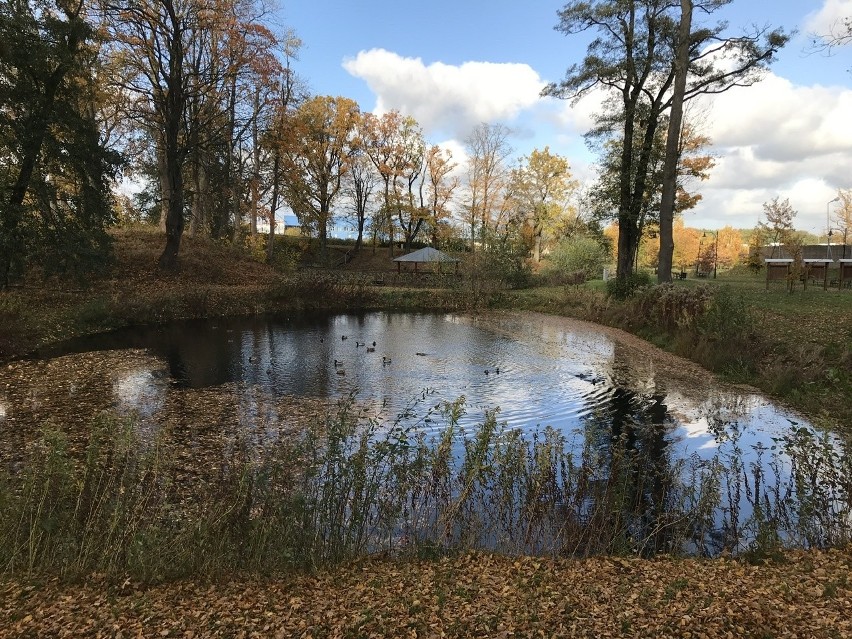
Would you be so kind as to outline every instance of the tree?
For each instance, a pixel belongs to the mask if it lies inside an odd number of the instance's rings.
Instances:
[[[740,231],[728,225],[718,231],[717,242],[718,247],[716,258],[718,266],[724,268],[730,268],[734,266],[738,263],[743,252],[743,240]]]
[[[828,33],[820,34],[812,34],[812,39],[811,48],[815,51],[825,51],[831,54],[835,48],[847,45],[852,43],[852,16],[846,16],[837,20],[830,28]]]
[[[269,204],[267,208],[269,228],[266,253],[268,261],[272,262],[275,244],[274,240],[275,234],[276,216],[281,198],[282,185],[284,180],[283,170],[284,164],[281,143],[294,109],[308,98],[308,93],[301,80],[292,68],[292,63],[302,45],[301,41],[292,30],[288,30],[282,40],[282,52],[283,62],[279,79],[276,84],[277,95],[267,123],[260,140],[261,145],[270,151],[265,156],[265,165],[266,181],[269,187]]]
[[[405,118],[396,110],[385,113],[380,117],[369,113],[364,114],[361,131],[361,147],[378,172],[382,185],[382,205],[377,214],[376,224],[374,224],[374,251],[377,236],[383,233],[389,238],[391,258],[394,252],[395,223],[393,217],[393,195],[397,177],[401,169],[399,165],[401,152],[399,144],[400,132],[403,128]]]
[[[852,231],[852,189],[840,189],[837,195],[839,202],[837,206],[834,210],[832,221],[833,225],[842,236],[843,248],[842,257],[844,260],[847,256],[847,251],[846,246]]]
[[[512,183],[511,190],[513,197],[518,204],[518,212],[531,230],[534,243],[533,258],[536,263],[540,262],[545,235],[555,236],[557,228],[563,223],[570,210],[569,199],[578,184],[572,179],[567,158],[551,153],[548,146],[542,151],[534,149],[529,156],[522,158],[520,166],[512,172]]]
[[[109,182],[114,175],[120,158],[108,149],[98,127],[99,99],[95,77],[100,67],[99,48],[92,25],[86,18],[84,0],[73,2],[6,2],[0,5],[0,39],[3,55],[0,59],[0,286],[7,287],[12,273],[39,257],[47,271],[67,272],[103,259],[108,251],[109,241],[104,229],[112,218]]]
[[[763,210],[766,218],[766,222],[760,222],[759,226],[765,229],[771,240],[773,247],[773,257],[775,254],[775,248],[780,245],[787,245],[793,236],[793,220],[797,214],[790,203],[788,199],[781,201],[779,197],[775,197],[772,201],[763,204]]]
[[[660,249],[658,268],[658,283],[671,281],[672,261],[674,248],[672,226],[675,213],[675,201],[677,185],[677,174],[681,127],[689,66],[693,0],[681,0],[681,13],[677,35],[673,68],[674,78],[674,87],[670,105],[670,112],[666,142],[660,210]]]
[[[603,123],[619,141],[618,226],[617,276],[622,279],[630,276],[641,233],[639,226],[654,138],[662,116],[671,106],[673,84],[676,72],[677,24],[672,15],[675,4],[669,0],[649,0],[639,3],[632,0],[575,0],[565,5],[559,13],[560,21],[556,28],[568,36],[594,29],[602,34],[591,42],[583,63],[569,68],[563,81],[549,84],[543,91],[543,95],[577,100],[598,86],[618,97],[617,107]],[[757,81],[777,50],[787,42],[788,37],[781,30],[758,30],[737,38],[721,37],[726,25],[721,23],[711,27],[701,27],[691,32],[689,74],[683,94],[684,102],[700,94],[723,92],[734,86],[747,86]],[[732,0],[703,0],[694,3],[694,8],[709,14]],[[634,140],[638,124],[642,130],[642,142],[637,151]]]
[[[135,96],[136,102],[133,114],[153,137],[157,150],[163,215],[166,234],[166,245],[159,259],[159,267],[164,270],[177,269],[177,258],[185,223],[184,214],[185,199],[183,166],[189,152],[186,127],[192,63],[187,64],[187,52],[191,50],[190,42],[194,31],[203,28],[202,21],[206,14],[196,0],[129,0],[107,4],[112,19],[110,37],[116,48],[116,53],[124,62],[122,88]]]
[[[423,197],[422,187],[426,172],[426,144],[420,127],[413,118],[404,118],[398,130],[391,158],[393,169],[393,175],[390,205],[397,219],[399,227],[402,231],[406,249],[410,250],[412,243],[419,233],[428,216]]]
[[[344,176],[349,171],[356,127],[359,119],[359,107],[353,100],[343,97],[320,96],[309,99],[299,106],[287,124],[287,129],[281,137],[285,199],[304,226],[314,230],[319,238],[323,254],[326,248],[328,223],[332,214],[332,204],[340,193]]]
[[[673,223],[673,233],[675,249],[673,255],[673,267],[677,267],[681,272],[690,271],[700,257],[702,245],[702,235],[697,229],[685,227],[682,218],[676,218]]]
[[[675,208],[676,216],[692,208],[701,200],[702,196],[689,188],[693,180],[706,180],[709,176],[709,171],[714,165],[714,158],[702,151],[710,142],[709,138],[697,132],[696,126],[689,118],[683,126],[679,140]],[[618,219],[612,213],[618,210],[619,197],[621,149],[613,139],[607,139],[603,145],[602,158],[599,164],[599,179],[588,194],[593,216],[600,220]],[[637,228],[643,239],[647,238],[646,227],[653,226],[655,234],[659,229],[659,215],[663,177],[663,165],[666,155],[665,148],[667,139],[664,130],[660,129],[655,137],[648,164],[645,191],[640,210]],[[635,141],[637,150],[641,146],[644,135],[639,126]],[[653,265],[657,264],[656,252]]]
[[[470,228],[471,252],[475,250],[477,227],[480,231],[480,239],[484,239],[486,229],[496,225],[495,214],[503,205],[503,194],[509,174],[506,162],[513,150],[508,142],[510,130],[502,124],[480,123],[464,141],[469,158],[468,163],[467,199],[464,206],[466,210],[466,221]]]
[[[364,231],[368,217],[368,207],[374,192],[380,181],[379,175],[365,151],[363,144],[364,137],[363,132],[364,120],[361,116],[357,125],[358,132],[352,152],[350,168],[348,176],[348,195],[353,204],[353,213],[355,218],[357,233],[355,252],[359,251],[362,245]]]
[[[428,218],[431,234],[431,241],[433,246],[439,246],[442,232],[451,215],[450,206],[455,192],[459,186],[460,182],[459,177],[452,175],[457,165],[452,159],[452,154],[450,150],[434,145],[426,152],[425,193],[421,187],[422,206],[428,213]]]

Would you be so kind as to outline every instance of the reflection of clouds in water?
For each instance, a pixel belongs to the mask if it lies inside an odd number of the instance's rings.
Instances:
[[[113,381],[112,388],[117,407],[122,411],[134,412],[143,417],[150,417],[160,410],[164,404],[166,392],[165,375],[142,367],[124,371]]]

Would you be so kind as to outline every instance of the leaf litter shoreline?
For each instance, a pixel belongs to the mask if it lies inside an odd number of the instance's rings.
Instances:
[[[630,558],[548,559],[475,552],[435,559],[399,561],[374,558],[315,573],[281,577],[233,576],[225,580],[196,582],[182,581],[150,586],[129,582],[114,586],[96,576],[84,583],[0,581],[0,637],[475,637],[852,637],[852,587],[848,577],[852,568],[852,548],[823,551],[787,551],[782,560],[755,566],[728,558],[713,560],[660,558],[649,560]]]

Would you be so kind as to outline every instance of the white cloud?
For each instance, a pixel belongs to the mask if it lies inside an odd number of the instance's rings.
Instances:
[[[478,62],[467,62],[458,66],[437,62],[427,65],[419,58],[405,58],[384,49],[374,49],[360,52],[355,58],[345,60],[343,66],[352,75],[365,81],[376,96],[375,111],[379,113],[395,109],[416,119],[428,134],[437,131],[462,139],[479,122],[508,122],[540,101],[539,94],[545,83],[531,67],[525,64]]]
[[[695,185],[704,198],[686,220],[687,224],[715,229],[727,224],[751,228],[762,214],[762,204],[775,197],[788,198],[798,211],[797,228],[819,232],[825,225],[825,204],[840,188],[852,188],[852,127],[848,127],[848,114],[852,112],[852,88],[840,86],[798,85],[770,71],[761,83],[701,99],[708,112],[705,132],[713,141],[708,151],[718,158],[709,180]],[[352,76],[364,80],[376,97],[375,112],[396,109],[417,119],[429,140],[446,139],[441,145],[451,149],[462,173],[466,160],[462,141],[478,122],[502,122],[514,129],[518,156],[545,145],[569,158],[576,175],[589,181],[595,177],[587,174],[592,160],[583,146],[581,137],[593,124],[595,115],[602,110],[603,92],[594,92],[573,106],[568,101],[543,100],[538,96],[545,82],[526,64],[470,62],[455,66],[437,62],[426,65],[420,58],[406,58],[384,49],[372,49],[345,61],[343,66]],[[821,11],[812,15],[808,27],[838,15],[852,15],[852,0],[828,0]]]
[[[852,187],[852,132],[846,123],[852,108],[852,89],[840,87],[799,86],[770,73],[763,81],[749,88],[735,89],[707,99],[710,113],[707,132],[711,139],[717,162],[708,180],[698,187],[704,198],[693,214],[696,225],[715,226],[727,225],[752,227],[762,213],[762,204],[775,197],[788,198],[797,211],[796,228],[820,233],[825,227],[825,202],[833,198],[838,189]]]
[[[810,34],[819,36],[823,36],[838,32],[842,27],[842,19],[848,19],[852,14],[852,0],[826,0],[820,9],[807,15],[804,22],[804,30]]]

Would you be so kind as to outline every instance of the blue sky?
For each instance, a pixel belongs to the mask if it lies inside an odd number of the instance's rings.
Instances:
[[[375,0],[285,1],[278,14],[281,24],[294,29],[305,44],[294,67],[316,94],[342,95],[355,99],[365,111],[397,109],[418,119],[429,142],[448,146],[458,161],[464,162],[463,138],[479,121],[500,122],[514,131],[511,143],[518,156],[546,146],[568,158],[577,177],[585,183],[594,179],[594,159],[581,139],[600,100],[594,95],[575,106],[565,101],[539,99],[538,92],[547,81],[559,81],[568,65],[581,61],[590,35],[566,36],[553,30],[561,3],[539,0],[436,0],[414,4]],[[840,188],[852,187],[852,47],[838,48],[832,56],[809,51],[809,32],[825,33],[840,16],[852,16],[852,0],[736,0],[712,18],[728,20],[733,34],[750,25],[773,25],[800,32],[780,54],[769,76],[756,87],[737,89],[708,101],[702,107],[705,131],[711,137],[717,164],[709,179],[698,186],[704,201],[684,218],[687,225],[708,228],[755,226],[764,203],[775,197],[788,198],[798,213],[796,228],[825,233],[827,204]]]

